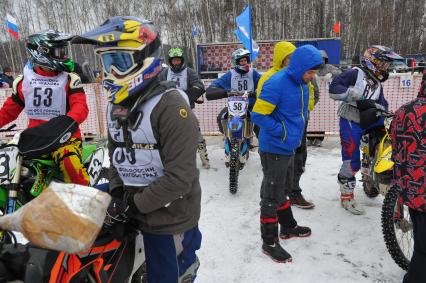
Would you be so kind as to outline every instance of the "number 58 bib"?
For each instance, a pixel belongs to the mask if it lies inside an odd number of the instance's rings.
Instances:
[[[63,72],[56,76],[50,77],[41,76],[27,66],[24,69],[24,78],[22,86],[22,90],[25,101],[25,112],[29,119],[49,120],[55,117],[66,114],[66,85],[68,81],[68,73]]]

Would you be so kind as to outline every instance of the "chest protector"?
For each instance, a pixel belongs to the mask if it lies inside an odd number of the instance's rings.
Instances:
[[[68,73],[63,72],[53,77],[48,77],[42,76],[36,73],[30,68],[27,65],[24,69],[24,78],[22,86],[22,90],[25,102],[25,112],[29,119],[47,120],[62,115],[66,114],[67,97],[66,96],[66,86],[68,82]]]
[[[235,69],[231,69],[231,90],[234,91],[240,92],[249,91],[254,91],[253,70],[254,69],[250,69],[248,73],[242,74],[238,73]]]
[[[130,186],[146,186],[165,174],[163,173],[164,167],[160,155],[161,144],[160,146],[154,135],[151,123],[151,115],[153,110],[164,94],[171,90],[167,91],[155,96],[139,106],[138,111],[143,113],[142,119],[138,127],[134,130],[128,129],[129,136],[131,139],[131,147],[126,147],[123,134],[123,128],[117,128],[115,123],[111,118],[111,104],[108,105],[107,113],[108,129],[110,135],[113,140],[118,146],[114,149],[111,162],[117,171],[124,184]],[[179,91],[180,95],[189,103],[187,96],[183,91]]]
[[[356,67],[353,69],[357,69],[358,71],[357,79],[355,85],[354,84],[354,89],[358,90],[359,92],[364,94],[363,95],[364,99],[367,99],[378,100],[380,95],[381,85],[379,82],[375,85],[374,90],[367,81],[367,77],[362,69]],[[355,106],[356,106],[356,102],[352,102],[351,104]]]
[[[188,80],[187,68],[178,73],[173,72],[169,67],[167,75],[167,81],[173,81],[177,83],[177,88],[181,90],[186,91],[187,89],[187,78]]]

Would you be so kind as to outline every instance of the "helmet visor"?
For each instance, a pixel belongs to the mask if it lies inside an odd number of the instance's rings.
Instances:
[[[104,52],[100,53],[102,64],[105,72],[110,73],[114,72],[120,75],[125,75],[131,72],[136,65],[133,55],[133,52],[129,51],[114,51],[110,52]]]

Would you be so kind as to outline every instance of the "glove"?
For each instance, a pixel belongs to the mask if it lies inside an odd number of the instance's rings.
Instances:
[[[248,97],[251,98],[256,98],[257,96],[257,95],[256,91],[252,91],[248,92]]]
[[[357,108],[361,111],[362,111],[373,108],[383,111],[386,111],[385,107],[383,105],[376,103],[376,101],[372,99],[366,99],[364,100],[359,100],[355,103],[357,103]]]
[[[114,188],[110,193],[112,197],[112,201],[107,209],[105,223],[108,227],[116,223],[120,223],[127,222],[131,218],[135,218],[136,215],[140,213],[133,199],[134,195],[137,191],[130,192],[122,187]]]
[[[106,218],[104,222],[107,226],[111,226],[116,223],[123,223],[127,221],[128,219],[126,212],[128,211],[129,207],[126,203],[126,201],[120,198],[114,197],[113,197],[111,202],[107,210],[106,214]]]

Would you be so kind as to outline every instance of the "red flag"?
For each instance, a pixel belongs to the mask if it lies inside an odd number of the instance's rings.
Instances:
[[[333,32],[337,34],[341,33],[340,32],[340,22],[337,22],[333,24]]]

